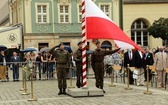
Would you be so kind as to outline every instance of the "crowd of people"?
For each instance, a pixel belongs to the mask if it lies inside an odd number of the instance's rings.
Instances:
[[[127,51],[125,52],[119,48],[115,50],[112,50],[108,48],[104,49],[101,48],[101,44],[98,40],[95,44],[96,44],[96,48],[89,57],[87,54],[86,61],[87,63],[90,62],[94,73],[96,82],[95,81],[95,86],[98,88],[102,89],[105,94],[105,92],[103,88],[104,76],[111,77],[112,70],[111,65],[119,65],[124,68],[127,68],[129,63],[129,67],[134,67],[138,71],[136,80],[138,86],[142,86],[145,85],[145,81],[147,81],[147,75],[149,78],[150,81],[151,79],[151,70],[148,71],[150,71],[149,75],[148,75],[147,74],[146,69],[147,69],[147,65],[154,65],[155,68],[158,75],[158,79],[159,87],[161,88],[165,86],[165,83],[166,69],[168,66],[168,58],[167,51],[164,47],[160,47],[159,46],[157,50],[151,50],[147,47],[143,47],[139,45],[140,50],[131,49],[127,49]],[[52,78],[54,78],[54,70],[56,70],[57,74],[59,92],[58,95],[65,94],[66,94],[66,90],[67,86],[66,80],[68,77],[69,70],[72,69],[72,77],[76,77],[76,86],[79,88],[83,87],[82,74],[83,73],[82,68],[82,47],[83,43],[81,41],[76,45],[78,45],[78,49],[73,54],[64,49],[64,44],[62,43],[59,44],[59,49],[55,51],[56,47],[51,48],[49,52],[44,51],[40,53],[36,56],[34,52],[25,53],[24,59],[22,61],[16,52],[13,52],[13,56],[10,58],[10,62],[9,64],[13,73],[13,81],[19,81],[19,72],[20,62],[23,61],[22,65],[27,68],[27,74],[26,79],[30,80],[30,69],[34,70],[33,71],[33,79],[36,80],[38,76],[39,81],[40,80],[44,80]],[[4,52],[5,51],[1,51],[0,58],[1,65],[7,66],[6,65],[6,58]],[[131,84],[135,84],[135,80],[133,77],[133,73],[130,69],[129,79],[129,83]]]
[[[139,50],[131,49],[127,49],[127,51],[125,52],[120,50],[120,51],[114,54],[105,56],[104,61],[106,73],[108,77],[111,76],[112,68],[109,68],[110,64],[119,65],[124,68],[128,68],[128,65],[129,63],[129,67],[133,67],[135,69],[133,70],[129,69],[129,84],[131,84],[131,85],[136,83],[137,86],[142,86],[146,85],[147,77],[149,77],[149,82],[152,78],[152,72],[158,76],[158,87],[161,88],[165,87],[166,74],[166,70],[168,66],[168,50],[166,47],[162,46],[160,46],[156,49],[149,49],[149,47],[143,47],[140,45],[138,45],[140,49]],[[149,73],[147,76],[147,68],[149,69]],[[133,76],[133,75],[137,75],[135,79]],[[151,67],[155,67],[153,71]],[[148,68],[147,67],[147,64],[149,67],[150,68]],[[136,73],[133,71],[137,71]],[[110,49],[105,49],[108,50]]]

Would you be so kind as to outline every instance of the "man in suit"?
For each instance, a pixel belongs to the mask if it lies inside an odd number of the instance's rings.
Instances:
[[[20,60],[19,55],[18,57],[16,52],[13,52],[13,56],[11,57],[10,62],[12,63],[13,77],[13,81],[19,81],[19,64]]]
[[[129,67],[135,67],[135,56],[133,51],[131,50],[133,49],[128,49],[128,51],[124,53],[124,68],[125,66],[126,68],[129,63]],[[134,73],[130,71],[129,74],[129,82],[130,84],[134,84],[133,74]]]
[[[145,67],[144,65],[144,70],[146,70],[145,73],[145,81],[147,81],[147,76],[149,77],[149,81],[150,81],[152,77],[151,70],[150,68],[149,73],[149,74],[148,76],[147,73],[146,66],[149,65],[153,65],[154,61],[153,56],[153,54],[149,52],[149,48],[148,47],[144,49],[145,51],[145,55],[144,60],[145,62],[144,63]]]
[[[159,48],[159,53],[158,51],[155,55],[154,61],[154,65],[158,75],[158,80],[159,88],[161,88],[165,86],[165,79],[166,73],[166,69],[168,66],[168,57],[167,52],[166,54],[163,50],[163,46],[162,46],[160,47]]]
[[[137,82],[137,86],[141,86],[145,85],[144,82],[144,65],[145,67],[144,60],[144,56],[145,56],[143,52],[139,50],[136,50],[135,53],[135,65],[136,69],[138,72]],[[140,46],[142,45],[138,45],[141,50],[142,48],[142,50],[144,49]]]

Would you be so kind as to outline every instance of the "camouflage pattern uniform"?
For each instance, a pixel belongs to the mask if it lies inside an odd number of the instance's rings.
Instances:
[[[104,56],[115,53],[116,52],[121,49],[112,50],[114,51],[108,50],[110,51],[101,49],[94,49],[96,50],[92,53],[91,58],[91,64],[95,75],[96,83],[97,84],[95,84],[97,88],[103,89],[103,83],[104,79],[103,81],[104,75],[104,61],[103,63],[104,59]]]
[[[79,49],[74,53],[74,60],[76,64],[76,72],[77,80],[76,85],[79,89],[82,85],[82,80],[81,82],[82,74],[82,51],[83,50]]]
[[[66,77],[66,73],[67,75],[66,71],[68,67],[69,69],[70,65],[70,53],[69,55],[68,51],[64,50],[59,50],[55,52],[55,55],[57,63],[56,62],[57,66],[56,64],[57,73],[58,83],[58,88],[61,89],[66,89],[67,88]]]

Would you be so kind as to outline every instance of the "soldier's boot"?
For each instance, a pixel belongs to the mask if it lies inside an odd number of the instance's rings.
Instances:
[[[66,90],[67,89],[63,88],[63,94],[66,95],[67,93],[66,94]]]
[[[103,93],[106,93],[104,89],[103,88],[103,86],[100,86],[100,89],[104,90],[103,91]]]
[[[59,95],[63,94],[62,90],[61,88],[58,94]]]
[[[97,85],[96,86],[97,88],[101,88]]]

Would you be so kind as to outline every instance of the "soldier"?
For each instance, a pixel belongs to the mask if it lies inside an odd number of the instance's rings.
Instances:
[[[78,88],[82,87],[81,76],[82,78],[82,44],[83,46],[82,41],[81,41],[77,44],[79,48],[77,50],[74,54],[74,60],[76,64],[76,74],[77,78],[76,85]]]
[[[66,71],[68,67],[69,69],[70,65],[70,55],[68,51],[64,50],[64,46],[63,43],[60,43],[59,46],[60,47],[59,50],[55,51],[54,54],[56,58],[57,65],[56,69],[57,67],[57,73],[58,83],[58,87],[60,91],[59,91],[58,95],[65,94],[66,94],[67,83],[66,80],[66,73],[67,75]],[[50,52],[54,51],[52,50],[55,49],[55,47],[53,47],[50,51]]]
[[[95,76],[96,82],[95,86],[96,84],[96,87],[102,89],[105,94],[105,91],[103,89],[103,84],[104,70],[104,62],[103,64],[104,56],[107,55],[112,54],[120,50],[120,48],[113,51],[111,50],[107,51],[109,50],[102,50],[101,48],[101,44],[98,40],[96,43],[96,45],[97,47],[93,53],[92,52],[91,59],[91,63]]]

